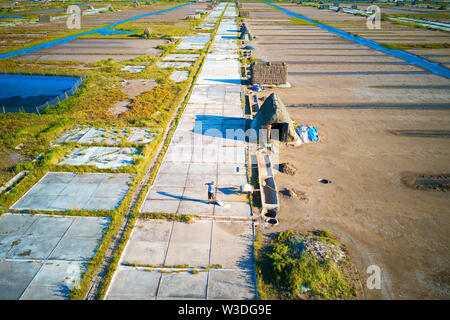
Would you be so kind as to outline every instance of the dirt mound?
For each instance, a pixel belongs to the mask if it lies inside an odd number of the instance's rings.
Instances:
[[[305,192],[288,188],[286,188],[280,192],[287,197],[292,199],[303,200],[308,200],[308,199]]]
[[[288,162],[286,163],[281,163],[279,166],[280,173],[281,172],[290,175],[295,175],[297,171],[297,168],[292,164]]]

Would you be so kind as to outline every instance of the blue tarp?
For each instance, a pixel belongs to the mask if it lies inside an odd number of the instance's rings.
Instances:
[[[314,127],[309,127],[307,128],[308,136],[308,137],[310,141],[314,141],[314,142],[319,140],[318,135],[318,130]]]
[[[314,127],[308,126],[304,126],[302,125],[297,127],[297,132],[299,136],[303,143],[315,142],[319,141],[318,132],[318,130]]]

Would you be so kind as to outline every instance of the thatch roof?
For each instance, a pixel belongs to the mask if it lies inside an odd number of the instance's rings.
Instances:
[[[297,143],[301,141],[295,129],[288,112],[284,104],[278,96],[274,92],[268,97],[266,98],[260,109],[251,123],[251,127],[256,130],[266,127],[273,124],[285,124],[287,128],[286,132],[284,133],[284,137],[280,137],[281,140],[295,142]]]

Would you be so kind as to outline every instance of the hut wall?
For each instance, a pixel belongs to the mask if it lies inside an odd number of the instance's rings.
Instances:
[[[252,84],[267,85],[281,85],[287,83],[287,65],[283,62],[276,63],[266,62],[254,62],[251,66],[251,78]]]

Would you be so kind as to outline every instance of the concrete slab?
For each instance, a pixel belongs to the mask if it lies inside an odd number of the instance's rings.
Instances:
[[[176,213],[180,204],[180,200],[145,200],[141,209],[140,212],[147,213]]]
[[[41,263],[38,263],[26,261],[0,261],[0,274],[2,275],[0,278],[0,300],[18,300],[41,267]]]
[[[167,265],[182,265],[186,264],[192,267],[197,266],[205,266],[209,265],[210,244],[212,223],[211,221],[197,221],[193,224],[179,223],[175,223],[173,228],[172,235],[165,263]]]
[[[169,173],[187,175],[189,168],[189,163],[184,163],[167,161],[163,161],[159,169],[160,174],[161,173]]]
[[[213,205],[204,200],[201,200],[202,196],[207,191],[203,191],[200,195],[199,198],[195,197],[189,198],[183,194],[183,199],[180,203],[177,213],[186,215],[187,214],[193,214],[201,216],[211,216],[213,213]]]
[[[79,282],[83,263],[91,258],[95,249],[99,244],[111,218],[64,216],[55,216],[6,213],[0,217],[0,229],[6,233],[0,236],[0,257],[7,260],[0,261],[0,299],[66,299],[68,293],[75,283]]]
[[[156,139],[158,132],[149,128],[140,128],[132,127],[124,129],[116,128],[97,128],[77,126],[73,129],[68,130],[61,135],[58,139],[55,140],[56,143],[67,143],[72,142],[80,144],[108,144],[112,145],[124,143],[141,144],[146,144],[151,142]]]
[[[219,300],[220,299],[237,299],[241,300],[256,299],[256,291],[254,271],[209,270],[209,277],[207,299]]]
[[[125,196],[129,189],[129,184],[132,180],[132,176],[128,174],[95,173],[83,174],[77,174],[62,172],[49,172],[37,183],[21,198],[10,208],[20,210],[45,210],[52,211],[56,210],[61,211],[73,209],[97,210],[112,210],[118,206]]]
[[[160,272],[151,272],[140,269],[128,268],[119,267],[119,268],[114,277],[106,297],[107,300],[140,300],[144,299],[146,300],[155,299],[161,276]]]
[[[190,72],[188,71],[184,71],[176,70],[170,75],[170,79],[178,83],[181,82],[186,81],[189,77]]]
[[[160,173],[155,180],[154,185],[164,187],[185,187],[187,175],[178,174]]]
[[[42,267],[33,279],[20,298],[22,300],[62,300],[67,299],[67,297],[74,285],[80,281],[83,268],[80,262],[66,261],[59,261],[57,262],[48,262],[43,264]]]
[[[101,240],[95,238],[87,237],[65,236],[58,244],[50,256],[48,260],[66,260],[87,261],[94,255],[99,245],[98,240]]]
[[[137,149],[135,148],[102,147],[82,147],[71,149],[61,160],[59,165],[68,165],[81,166],[79,165],[95,166],[102,169],[108,168],[117,169],[134,163],[134,158],[137,154]]]
[[[127,263],[145,265],[164,265],[166,254],[173,226],[173,222],[161,220],[138,220],[136,224],[122,259],[122,263]]]
[[[223,187],[219,186],[217,190],[216,197],[217,199],[222,201],[226,204],[229,202],[249,202],[248,193],[241,193],[240,188],[238,187]]]
[[[165,200],[182,199],[184,188],[180,187],[153,187],[149,192],[149,193],[146,199],[151,200]]]
[[[27,237],[21,238],[21,241],[10,250],[6,256],[6,258],[11,259],[33,259],[44,260],[48,258],[50,254],[61,239],[58,237],[49,237],[45,235],[41,236]]]
[[[227,202],[224,207],[216,206],[215,207],[214,216],[223,216],[232,217],[249,218],[251,215],[251,208],[248,202],[234,202],[230,201],[232,202]]]
[[[206,297],[207,282],[208,272],[200,272],[196,274],[192,274],[191,272],[178,272],[176,273],[163,273],[161,279],[157,299],[205,299]]]
[[[217,185],[220,187],[238,187],[246,183],[248,183],[247,178],[245,175],[235,174],[231,175],[227,175],[219,174],[218,177],[217,181]]]
[[[191,62],[161,62],[157,64],[158,67],[162,69],[172,68],[181,69],[185,68],[189,68],[193,66],[193,63]]]
[[[254,265],[253,254],[253,241],[254,237],[253,232],[252,223],[246,222],[222,222],[214,221],[211,245],[211,260],[210,262],[212,265],[217,264],[222,265],[222,268],[248,269],[248,270],[252,269]]]
[[[163,61],[195,61],[201,56],[198,54],[169,54],[163,58]]]
[[[122,71],[126,71],[132,73],[139,73],[146,69],[146,66],[143,65],[139,66],[131,65],[127,65],[120,70]]]

